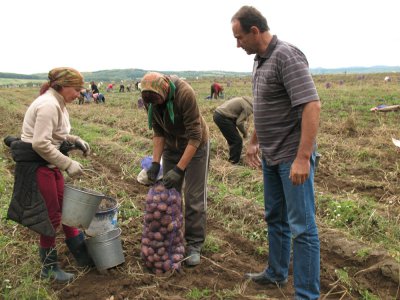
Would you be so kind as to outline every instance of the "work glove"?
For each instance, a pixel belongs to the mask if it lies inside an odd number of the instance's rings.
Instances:
[[[175,167],[166,173],[163,177],[163,183],[165,187],[169,189],[171,188],[175,188],[177,189],[180,183],[181,182],[185,172],[177,167],[176,165]]]
[[[160,163],[156,162],[152,162],[151,166],[147,171],[147,175],[149,183],[154,184],[156,180],[159,172],[160,170]]]
[[[67,173],[71,178],[83,174],[83,167],[79,162],[72,160],[71,164],[69,166],[66,170]]]
[[[77,138],[75,142],[75,146],[83,152],[84,156],[86,156],[90,154],[90,145],[85,141],[80,138]]]

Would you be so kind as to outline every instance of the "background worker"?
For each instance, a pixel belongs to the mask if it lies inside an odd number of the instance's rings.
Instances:
[[[66,272],[59,267],[56,246],[56,233],[61,221],[64,186],[63,170],[71,177],[79,176],[83,173],[81,164],[67,156],[65,152],[61,152],[65,145],[72,145],[83,151],[86,156],[90,153],[90,147],[88,143],[76,136],[70,135],[71,126],[66,105],[74,101],[79,95],[84,83],[81,73],[71,68],[63,67],[51,70],[48,74],[49,81],[43,84],[40,91],[40,96],[34,100],[27,110],[23,121],[21,138],[6,138],[5,142],[11,149],[13,158],[16,162],[14,187],[12,199],[8,211],[7,218],[26,226],[40,234],[40,244],[39,251],[42,264],[41,277],[54,279],[59,282],[68,282],[74,279],[74,275]],[[61,225],[66,237],[65,242],[80,266],[91,266],[93,263],[87,252],[83,233],[76,228],[65,225]]]
[[[244,96],[242,97],[236,97],[229,100],[217,107],[213,115],[213,119],[216,124],[227,141],[229,148],[229,161],[233,164],[239,163],[241,156],[243,144],[243,140],[239,133],[239,130],[242,134],[244,139],[248,136],[246,124],[253,113],[253,98]]]
[[[168,188],[176,188],[180,193],[184,182],[183,196],[185,203],[185,217],[186,265],[193,266],[200,264],[200,253],[206,236],[207,183],[209,159],[209,129],[199,110],[194,90],[186,81],[180,79],[176,76],[167,76],[153,71],[145,75],[141,81],[141,92],[142,98],[148,111],[149,128],[153,128],[153,162],[147,173],[149,181],[154,183],[160,169],[160,160],[163,159],[163,183]]]
[[[211,86],[211,93],[210,97],[212,100],[214,96],[214,99],[218,99],[221,96],[224,89],[223,86],[216,82],[214,82]]]

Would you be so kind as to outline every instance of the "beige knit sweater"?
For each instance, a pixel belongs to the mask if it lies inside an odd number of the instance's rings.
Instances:
[[[71,128],[68,111],[67,111],[63,96],[53,89],[51,87],[47,92],[35,99],[29,107],[25,114],[22,129],[21,140],[25,142],[32,143],[32,147],[40,156],[51,164],[62,170],[66,170],[72,162],[71,158],[64,155],[59,151],[60,146],[65,139],[73,143],[77,140],[77,136],[69,135]]]

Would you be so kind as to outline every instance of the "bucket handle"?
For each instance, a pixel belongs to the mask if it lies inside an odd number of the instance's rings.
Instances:
[[[113,230],[118,230],[119,232],[117,236],[120,236],[122,232],[121,228],[117,227],[119,228],[117,228]],[[105,243],[110,241],[114,239],[115,239],[115,237],[104,241],[101,242],[104,243]],[[100,235],[106,234],[108,232],[101,234]],[[98,234],[97,236],[99,236]]]

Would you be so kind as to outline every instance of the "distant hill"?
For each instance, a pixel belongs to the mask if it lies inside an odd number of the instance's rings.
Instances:
[[[156,71],[154,70],[132,69],[114,69],[112,70],[103,70],[92,72],[83,72],[83,75],[86,81],[112,81],[129,80],[136,81],[143,77],[143,75],[149,71]],[[312,68],[310,72],[314,75],[325,74],[336,74],[345,73],[349,74],[354,73],[387,73],[400,72],[400,66],[374,66],[372,67],[356,67],[332,69],[320,68]],[[178,76],[186,78],[217,77],[235,77],[250,76],[252,72],[236,72],[218,71],[212,70],[214,71],[158,71],[167,74],[174,74]],[[11,73],[0,73],[0,78],[18,79],[47,80],[47,73],[41,73],[28,75]]]
[[[370,67],[360,67],[338,68],[334,69],[316,68],[312,68],[310,72],[314,75],[323,74],[337,74],[344,73],[351,74],[382,73],[387,73],[400,72],[400,66],[374,66]]]

